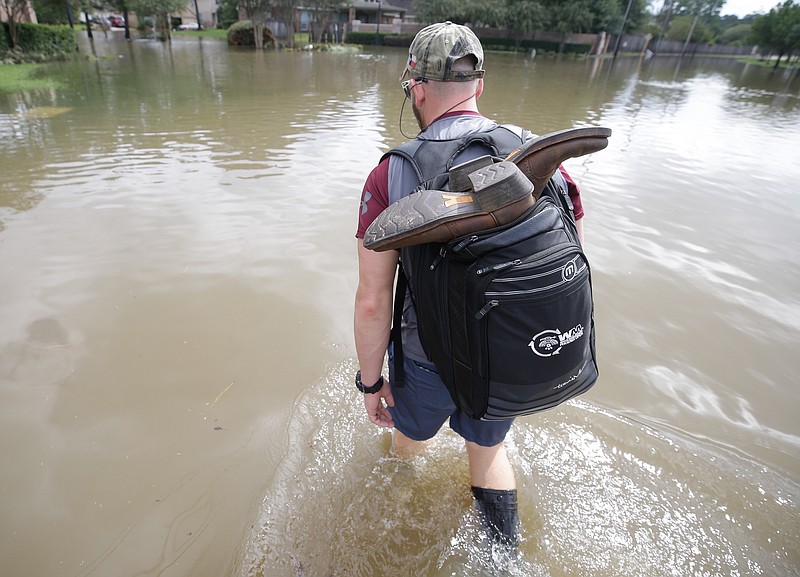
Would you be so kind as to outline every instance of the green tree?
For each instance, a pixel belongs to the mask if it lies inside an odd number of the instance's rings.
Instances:
[[[625,29],[630,32],[635,33],[643,33],[651,20],[651,15],[648,11],[649,0],[632,0]],[[619,4],[623,13],[627,6],[625,0],[621,0]]]
[[[618,31],[622,23],[626,6],[621,6],[619,0],[593,0],[591,4],[592,19],[591,32],[598,33],[604,31]],[[629,14],[629,19],[626,23],[626,30],[630,30],[632,27]]]
[[[722,44],[726,44],[740,46],[746,45],[749,39],[753,25],[745,24],[738,24],[728,28],[721,33],[719,39]]]
[[[723,26],[719,13],[726,0],[667,0],[662,4],[662,8],[656,18],[663,32],[664,37],[676,40],[686,40],[691,30],[692,41],[699,42],[709,42],[721,34],[724,29],[731,25]]]
[[[666,34],[667,39],[679,41],[685,41],[688,37],[690,42],[699,43],[709,42],[712,38],[711,31],[700,21],[695,21],[696,16],[685,14],[677,17],[673,19]],[[691,37],[688,36],[691,31]]]
[[[676,0],[670,3],[673,5],[673,13],[676,15],[685,15],[689,14],[694,15],[718,15],[721,9],[725,5],[725,0]]]
[[[9,37],[12,49],[17,47],[19,43],[19,26],[28,7],[27,0],[0,0],[0,5],[3,9],[7,17],[8,28],[9,32]]]
[[[563,52],[566,45],[567,37],[572,33],[580,33],[590,31],[593,19],[590,7],[590,0],[568,0],[564,1],[548,0],[548,7],[549,24],[548,29],[557,32],[561,35],[561,41],[559,47],[559,53]]]
[[[36,12],[38,22],[42,24],[58,25],[70,23],[69,18],[72,8],[67,0],[34,0],[32,4]]]
[[[458,0],[416,0],[414,4],[417,18],[420,22],[427,23],[441,22],[449,20],[463,25],[464,21]]]
[[[507,10],[507,17],[506,26],[513,35],[518,36],[522,36],[527,35],[543,27],[547,17],[546,10],[542,3],[536,0],[525,0],[517,1],[509,0]]]
[[[507,20],[507,4],[506,0],[465,0],[461,3],[461,8],[460,20],[470,23],[476,27],[493,27],[502,28],[506,26]]]
[[[800,6],[794,4],[793,0],[789,0],[774,8],[766,15],[757,18],[753,21],[751,38],[754,42],[774,53],[778,56],[775,64],[776,68],[785,54],[789,58],[792,53],[800,50]]]
[[[244,10],[247,19],[253,23],[254,39],[255,45],[257,49],[263,49],[263,36],[267,13],[270,4],[270,0],[239,0],[238,6]]]
[[[618,32],[630,0],[418,0],[415,5],[418,20],[425,23],[448,20],[477,27],[486,26],[505,28],[517,39],[538,29],[561,32],[565,40],[570,33]],[[630,9],[625,30],[632,31],[644,26],[648,19],[647,0],[631,0]]]
[[[327,33],[335,17],[342,8],[350,5],[350,0],[306,0],[304,4],[310,8],[313,16],[311,34],[311,42],[316,44],[322,41],[323,34]]]
[[[237,0],[222,0],[219,4],[217,13],[218,21],[222,26],[223,28],[227,28],[234,23],[238,21],[238,15]]]

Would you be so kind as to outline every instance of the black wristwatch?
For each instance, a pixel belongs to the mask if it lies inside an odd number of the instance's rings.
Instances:
[[[361,372],[360,370],[356,372],[355,380],[355,384],[359,391],[366,394],[372,394],[376,393],[381,390],[384,383],[384,379],[382,375],[381,375],[376,383],[371,386],[366,386],[362,383],[361,378]]]

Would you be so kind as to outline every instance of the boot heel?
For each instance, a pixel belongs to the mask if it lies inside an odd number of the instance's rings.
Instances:
[[[475,197],[482,211],[488,213],[497,210],[517,201],[534,192],[534,185],[524,175],[513,162],[503,161],[477,170],[468,175]]]

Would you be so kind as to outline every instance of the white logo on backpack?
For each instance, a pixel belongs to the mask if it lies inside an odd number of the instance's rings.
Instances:
[[[551,329],[543,331],[534,336],[528,345],[535,354],[542,357],[549,357],[559,354],[562,347],[576,341],[582,337],[584,333],[583,325],[579,324],[562,334],[559,329]]]

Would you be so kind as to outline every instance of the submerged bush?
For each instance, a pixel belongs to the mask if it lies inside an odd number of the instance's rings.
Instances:
[[[255,46],[255,35],[253,25],[250,20],[236,22],[228,28],[227,41],[229,45],[238,46]],[[276,46],[276,40],[274,35],[270,29],[265,25],[263,29],[263,39],[265,47],[266,45]]]

